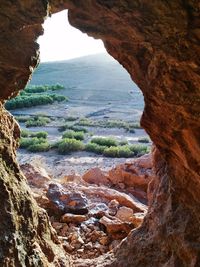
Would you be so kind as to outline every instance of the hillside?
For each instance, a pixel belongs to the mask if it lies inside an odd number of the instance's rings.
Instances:
[[[54,84],[58,82],[66,87],[66,90],[61,93],[69,97],[71,101],[77,101],[83,103],[87,102],[88,105],[98,104],[99,105],[103,105],[115,103],[125,104],[135,109],[143,110],[143,98],[141,93],[135,84],[134,84],[129,75],[126,71],[120,64],[107,54],[99,54],[97,55],[92,55],[74,59],[65,61],[50,62],[46,63],[41,63],[34,73],[31,83],[36,85],[43,84]]]

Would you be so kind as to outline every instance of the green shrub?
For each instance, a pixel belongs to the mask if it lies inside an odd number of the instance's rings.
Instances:
[[[31,152],[44,152],[49,150],[50,148],[50,144],[47,142],[41,142],[43,143],[39,143],[33,144],[29,146],[28,146],[27,150]]]
[[[15,118],[18,122],[22,122],[23,123],[30,119],[30,116],[17,116],[16,114]]]
[[[54,85],[47,85],[49,90],[55,91],[58,90],[64,89],[64,86],[58,83]]]
[[[59,142],[58,142],[57,146],[58,148],[58,152],[61,154],[66,154],[73,151],[79,151],[84,149],[84,144],[80,141],[79,140],[66,138],[67,139],[64,139]]]
[[[91,141],[91,143],[95,143],[99,145],[110,147],[113,146],[117,146],[117,142],[114,138],[108,137],[109,138],[99,137],[95,137],[97,138],[93,138]]]
[[[129,146],[125,145],[127,146],[118,146],[108,147],[103,151],[103,155],[109,157],[123,157],[127,158],[133,156],[133,152],[130,150]]]
[[[30,94],[35,93],[42,93],[47,91],[47,88],[46,87],[41,85],[42,86],[29,86],[24,89],[26,93],[32,93]]]
[[[19,108],[30,107],[40,105],[51,104],[54,102],[53,98],[47,95],[32,95],[26,94],[28,95],[20,95],[15,98],[12,99],[7,101],[5,105],[6,108],[9,109],[15,109]]]
[[[62,132],[68,129],[68,130],[72,130],[76,132],[82,132],[87,133],[88,131],[86,128],[74,125],[68,124],[67,124],[60,126],[58,129],[58,131]]]
[[[66,132],[62,135],[63,140],[65,138],[69,138],[79,140],[84,140],[84,133],[82,132],[76,132],[72,130],[70,130]]]
[[[57,83],[58,84],[52,85],[30,85],[26,87],[24,91],[28,93],[40,93],[45,92],[49,90],[54,91],[62,89],[64,89],[64,86]]]
[[[129,148],[134,154],[136,156],[140,156],[145,154],[148,153],[148,147],[143,145],[135,144],[134,145],[130,145]]]
[[[134,128],[141,128],[138,123],[124,122],[126,121],[116,120],[97,120],[95,121],[88,118],[82,118],[75,124],[82,126],[98,127],[111,128],[123,128],[128,131],[132,133],[135,133]]]
[[[119,150],[117,146],[110,146],[112,147],[108,147],[103,151],[103,155],[109,157],[119,157]]]
[[[14,109],[28,107],[36,106],[41,105],[51,104],[56,101],[60,102],[68,99],[66,97],[62,95],[52,94],[40,94],[38,93],[30,94],[22,91],[18,96],[14,98],[7,101],[5,105],[6,108],[9,109]]]
[[[52,119],[50,119],[46,117],[35,117],[31,119],[26,122],[25,125],[27,127],[34,127],[41,126],[45,126],[52,121],[50,120]]]
[[[119,142],[119,145],[124,146],[122,145],[127,145],[128,143],[128,141],[127,140],[123,140]]]
[[[30,138],[22,138],[24,137],[20,138],[20,148],[27,148],[32,145],[39,144],[46,142],[46,140],[42,138],[36,138],[38,137]]]
[[[53,99],[53,101],[61,102],[64,101],[68,100],[68,98],[66,96],[54,94],[50,94],[49,96]]]
[[[143,143],[149,143],[150,141],[148,137],[140,137],[139,139],[138,137],[138,142]]]
[[[78,126],[72,125],[74,126],[69,127],[71,128],[68,128],[76,132],[80,132],[87,133],[88,131],[86,128]]]
[[[133,152],[130,150],[129,146],[125,145],[123,146],[119,146],[118,149],[118,153],[119,157],[123,157],[127,158],[133,156]]]
[[[98,144],[89,142],[87,145],[86,143],[85,150],[89,152],[93,152],[97,154],[103,154],[104,150],[108,147],[100,145],[98,145]]]
[[[48,133],[44,131],[39,131],[41,132],[34,132],[30,133],[30,137],[35,137],[40,138],[47,139]]]
[[[96,122],[91,120],[87,118],[81,118],[77,124],[77,125],[84,126],[98,126],[97,121]]]
[[[29,131],[22,129],[21,132],[21,137],[28,137],[30,133]]]

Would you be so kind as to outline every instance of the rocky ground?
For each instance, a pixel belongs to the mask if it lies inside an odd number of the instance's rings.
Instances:
[[[33,193],[34,197],[40,206],[48,212],[52,225],[56,231],[60,240],[64,247],[67,253],[71,254],[73,258],[90,259],[95,258],[117,247],[122,240],[128,235],[130,231],[139,226],[142,222],[148,208],[147,193],[148,185],[153,177],[151,154],[147,154],[137,159],[116,166],[108,171],[104,171],[98,168],[92,168],[81,176],[75,175],[62,176],[62,179],[51,177],[47,171],[40,164],[28,163],[22,164],[21,168],[28,181]]]

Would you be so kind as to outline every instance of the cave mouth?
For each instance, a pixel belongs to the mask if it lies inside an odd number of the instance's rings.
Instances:
[[[0,213],[2,221],[0,225],[0,265],[4,267],[29,266],[82,266],[114,267],[185,266],[190,267],[199,266],[200,215],[199,150],[199,86],[200,82],[199,73],[199,1],[114,1],[100,0],[76,1],[63,1],[11,1],[2,1],[0,19],[3,30],[1,34],[0,102],[0,137]],[[155,144],[153,156],[155,172],[154,184],[150,183],[153,192],[148,213],[141,226],[134,231],[121,243],[120,248],[92,261],[71,263],[69,258],[64,251],[50,224],[46,212],[37,205],[32,196],[16,160],[16,150],[20,133],[18,124],[4,107],[5,100],[15,95],[24,88],[38,61],[38,46],[35,41],[42,32],[42,23],[50,8],[53,13],[68,8],[70,23],[89,35],[102,39],[108,52],[125,67],[144,94],[145,104],[141,122]]]
[[[147,188],[152,175],[148,173],[152,168],[151,160],[147,154],[150,150],[151,143],[149,138],[140,126],[139,122],[143,107],[143,96],[124,69],[107,55],[101,54],[62,61],[46,62],[40,64],[33,75],[31,81],[18,97],[18,101],[12,100],[7,102],[7,107],[11,107],[12,113],[19,122],[21,129],[21,143],[18,152],[18,160],[32,190],[37,203],[48,212],[50,220],[65,248],[68,253],[79,258],[95,258],[113,249],[134,229],[140,226],[147,211]],[[48,99],[52,94],[56,100],[60,97],[61,101],[56,101],[48,105],[28,105],[21,110],[17,105],[23,105],[22,100],[28,98],[33,99],[40,95],[45,104],[44,96]],[[72,140],[77,148],[70,152],[68,142]],[[87,89],[95,86],[95,90]],[[143,155],[142,159],[134,160]],[[63,98],[70,98],[68,102]],[[42,38],[46,38],[45,33]]]

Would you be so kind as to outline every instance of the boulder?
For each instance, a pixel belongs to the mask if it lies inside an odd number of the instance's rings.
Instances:
[[[79,192],[69,191],[60,184],[56,183],[51,183],[49,186],[47,193],[47,196],[50,201],[52,205],[52,209],[56,212],[60,213],[61,214],[67,213],[80,214],[84,214],[88,213],[88,209],[87,205],[88,203],[87,199],[83,194]]]
[[[110,201],[108,205],[109,209],[109,215],[114,216],[115,216],[118,210],[119,206],[119,202],[115,199],[114,199]]]
[[[151,154],[148,154],[136,159],[129,163],[121,164],[117,165],[116,167],[112,169],[108,172],[109,180],[112,184],[117,185],[121,188],[122,183],[124,186],[128,187],[133,187],[139,189],[140,189],[146,192],[150,181],[153,177],[154,176],[152,168],[152,163]]]
[[[132,222],[133,212],[134,211],[130,208],[123,206],[122,208],[121,206],[117,212],[116,217],[122,221],[125,222]]]
[[[134,213],[133,217],[131,219],[132,224],[133,223],[135,227],[139,227],[142,223],[146,214],[144,213]]]
[[[42,167],[37,164],[38,165],[34,165],[29,163],[24,163],[26,164],[22,164],[20,167],[23,173],[27,179],[28,183],[31,187],[42,188],[47,188],[49,183],[51,180],[51,179],[46,170]]]
[[[133,209],[134,212],[143,212],[147,210],[147,206],[138,201],[135,197],[127,195],[127,194],[117,191],[117,190],[106,187],[100,186],[102,187],[88,186],[89,187],[84,186],[80,186],[80,190],[85,193],[88,197],[95,196],[101,197],[101,198],[106,200],[107,201],[116,200],[121,206],[125,206],[130,208]]]
[[[61,219],[61,222],[72,223],[73,223],[77,224],[87,220],[87,217],[84,215],[77,215],[69,213],[67,213],[63,215]]]
[[[102,171],[100,168],[96,167],[97,168],[93,168],[88,171],[83,175],[82,179],[86,182],[91,184],[104,185],[108,185],[109,183],[108,176],[107,178],[106,172]]]
[[[115,217],[109,216],[109,218],[105,216],[104,216],[98,221],[106,227],[106,230],[109,235],[114,239],[121,239],[127,236],[127,235],[133,228],[132,224],[124,222]]]

